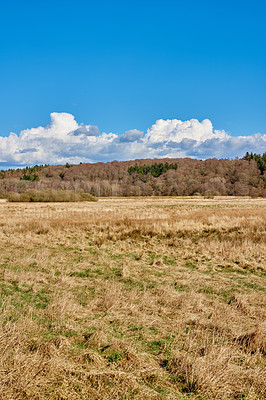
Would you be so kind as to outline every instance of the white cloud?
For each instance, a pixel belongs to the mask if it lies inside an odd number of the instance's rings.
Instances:
[[[234,137],[229,135],[224,131],[214,130],[211,121],[206,119],[201,122],[195,119],[184,121],[175,119],[171,120],[165,120],[159,119],[145,134],[137,129],[128,130],[124,134],[119,136],[113,133],[100,133],[97,126],[78,124],[73,115],[66,113],[51,113],[51,122],[48,126],[22,130],[19,135],[12,133],[7,137],[0,137],[0,166],[19,166],[49,163],[49,164],[105,161],[120,160],[126,160],[138,158],[187,157],[194,157],[204,159],[213,157],[222,158],[242,157],[246,151],[260,153],[266,151],[266,135],[257,133],[250,136],[242,136]]]
[[[146,136],[146,140],[152,143],[156,143],[166,141],[170,141],[180,143],[184,138],[189,139],[196,140],[201,142],[213,137],[213,128],[212,124],[210,120],[206,119],[200,122],[196,119],[192,119],[188,121],[183,121],[175,119],[171,120],[166,120],[160,119],[148,130]]]

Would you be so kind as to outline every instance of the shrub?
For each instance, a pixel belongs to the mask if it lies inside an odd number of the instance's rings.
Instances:
[[[33,181],[39,181],[40,179],[38,175],[34,173],[35,174],[27,174],[23,173],[25,174],[19,179],[24,180],[31,181],[35,182]]]
[[[207,190],[204,194],[204,198],[209,199],[215,198],[213,197],[215,196],[219,196],[221,195],[220,192],[213,190]]]
[[[89,193],[70,191],[72,190],[36,190],[30,189],[22,193],[10,192],[9,191],[6,195],[7,200],[10,202],[70,202],[91,201],[97,201],[97,198]]]

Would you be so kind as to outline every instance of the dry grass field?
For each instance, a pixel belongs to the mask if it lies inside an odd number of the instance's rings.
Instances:
[[[266,395],[265,353],[266,349],[265,321],[266,217],[266,199],[228,198],[205,199],[201,198],[167,198],[101,199],[96,203],[16,203],[0,202],[1,294],[0,335],[0,399],[60,400],[167,399],[264,399]]]

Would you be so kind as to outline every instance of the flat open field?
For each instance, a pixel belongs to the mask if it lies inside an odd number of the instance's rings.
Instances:
[[[124,399],[263,399],[266,395],[265,353],[266,349],[265,321],[266,219],[266,199],[231,198],[187,198],[101,199],[96,203],[14,203],[0,202],[1,295],[0,334],[0,399],[35,400]]]

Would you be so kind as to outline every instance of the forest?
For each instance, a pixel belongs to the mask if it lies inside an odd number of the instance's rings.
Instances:
[[[243,158],[234,160],[224,159],[214,159],[200,160],[188,158],[166,159],[142,159],[121,162],[115,161],[111,162],[85,163],[74,165],[67,163],[63,165],[38,165],[21,169],[0,170],[0,191],[2,198],[9,192],[23,193],[28,190],[72,190],[87,193],[97,197],[138,196],[191,196],[195,195],[210,196],[239,196],[266,197],[266,153],[259,155],[247,152]]]

